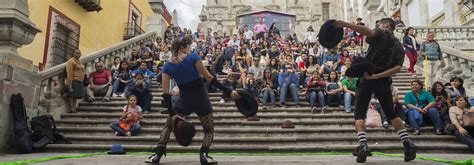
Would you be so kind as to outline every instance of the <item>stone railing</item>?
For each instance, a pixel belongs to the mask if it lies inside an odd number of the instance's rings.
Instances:
[[[452,77],[456,76],[462,78],[464,81],[464,87],[467,91],[468,96],[474,96],[474,54],[469,52],[464,51],[440,44],[441,50],[443,54],[443,60],[446,65],[441,65],[436,68],[435,69],[436,76],[437,80],[444,82],[442,83],[447,83]],[[417,70],[424,74],[423,61],[419,61],[416,66]],[[394,34],[401,39],[402,34]],[[423,40],[417,40],[418,44],[421,44]]]
[[[65,63],[46,69],[39,73],[41,81],[40,100],[40,107],[45,111],[49,112],[54,118],[59,119],[61,113],[66,113],[67,105],[65,99],[65,90],[66,92],[65,84],[66,74]],[[96,62],[100,61],[104,62],[104,66],[110,67],[113,63],[114,57],[129,58],[134,47],[135,48],[139,48],[139,43],[142,42],[146,43],[153,41],[156,36],[156,32],[148,32],[143,34],[122,42],[116,44],[93,53],[86,56],[81,57],[80,61],[84,66],[86,74],[92,71]]]
[[[474,26],[444,26],[436,27],[418,26],[414,26],[415,34],[416,38],[420,40],[420,39],[425,40],[428,32],[435,32],[438,42],[446,46],[455,48],[468,51],[474,51],[473,44],[474,46]],[[395,33],[403,34],[406,27],[401,28],[397,28]]]
[[[437,41],[467,41],[474,40],[474,26],[443,26],[439,27],[419,26],[414,26],[415,34],[416,38],[425,39],[426,39],[426,37],[428,32],[435,32]],[[406,27],[402,27],[404,28],[396,28],[396,32],[403,34]]]

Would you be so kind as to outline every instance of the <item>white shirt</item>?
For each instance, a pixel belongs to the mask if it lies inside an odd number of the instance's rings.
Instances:
[[[250,40],[252,38],[253,34],[253,32],[249,30],[248,29],[245,33],[244,31],[244,34],[246,38],[246,40]]]
[[[310,40],[308,41],[312,43],[315,42],[315,32],[307,31],[309,32],[306,32],[305,40]]]

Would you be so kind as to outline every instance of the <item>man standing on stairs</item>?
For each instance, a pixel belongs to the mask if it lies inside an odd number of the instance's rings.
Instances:
[[[393,102],[391,93],[392,76],[401,71],[404,58],[404,53],[402,45],[394,35],[395,23],[391,18],[384,18],[377,22],[377,27],[373,30],[366,27],[342,21],[336,21],[334,24],[336,28],[347,27],[363,35],[367,36],[367,42],[369,46],[366,56],[367,60],[377,66],[375,74],[370,75],[364,72],[364,76],[359,79],[359,85],[356,91],[355,118],[355,123],[357,134],[360,144],[357,148],[357,157],[356,161],[359,163],[365,162],[367,157],[370,153],[367,143],[367,139],[365,131],[365,120],[369,102],[373,93],[379,99],[382,110],[383,110],[402,140],[404,148],[405,161],[410,161],[416,158],[416,147],[410,140],[401,119],[397,116],[393,110]]]

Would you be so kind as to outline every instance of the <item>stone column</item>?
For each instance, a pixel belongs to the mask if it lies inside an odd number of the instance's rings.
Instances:
[[[429,2],[425,0],[420,0],[419,3],[419,7],[420,25],[423,26],[430,26],[431,24],[429,16],[428,12],[429,14],[428,4]]]
[[[35,26],[28,18],[29,14],[27,0],[1,0],[0,5],[0,88],[0,153],[5,153],[12,145],[14,136],[12,111],[10,108],[10,100],[12,94],[21,93],[24,99],[24,103],[26,107],[28,116],[32,117],[32,115],[36,116],[40,91],[39,89],[40,85],[37,67],[33,65],[32,61],[25,59],[18,54],[17,50],[20,46],[30,44],[39,30]]]
[[[460,0],[444,0],[444,8],[445,16],[446,20],[443,25],[448,26],[460,26],[461,24],[459,15],[460,16],[458,7],[457,5]]]

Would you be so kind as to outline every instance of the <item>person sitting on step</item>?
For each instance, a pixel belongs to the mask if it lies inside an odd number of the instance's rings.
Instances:
[[[463,143],[467,145],[468,145],[469,149],[474,153],[474,127],[470,127],[465,125],[465,123],[463,123],[463,114],[467,112],[474,112],[474,108],[469,109],[470,106],[467,101],[467,97],[461,96],[457,96],[455,99],[455,106],[450,107],[449,112],[450,119],[452,123],[452,125],[448,126],[447,130],[450,131],[454,131],[454,135]]]
[[[106,102],[110,101],[110,97],[112,93],[113,89],[112,84],[112,76],[110,72],[106,69],[104,68],[104,64],[101,62],[96,62],[95,67],[96,71],[90,73],[89,77],[89,81],[90,83],[87,89],[87,94],[89,98],[88,101],[90,102],[94,102],[95,100],[95,94],[101,94],[105,93],[105,97],[104,95],[102,102]]]
[[[440,115],[438,111],[435,107],[435,100],[433,96],[428,92],[423,89],[423,83],[419,80],[415,79],[411,84],[412,90],[405,95],[404,101],[407,108],[407,112],[408,120],[410,125],[413,129],[413,134],[418,135],[420,134],[420,125],[426,121],[430,120],[434,125],[434,129],[435,133],[439,135],[443,134],[442,127],[442,123]]]
[[[115,135],[118,136],[136,136],[138,132],[139,132],[141,127],[139,123],[139,120],[143,118],[141,106],[137,105],[137,97],[134,95],[130,95],[128,98],[128,104],[124,106],[122,116],[121,116],[119,121],[117,122],[112,122],[109,126],[115,131]]]
[[[312,74],[312,76],[307,78],[306,84],[307,84],[306,96],[311,106],[311,111],[313,114],[316,109],[315,104],[316,100],[318,100],[322,112],[324,113],[325,108],[325,92],[326,84],[325,82],[319,74],[318,72],[314,71]]]

